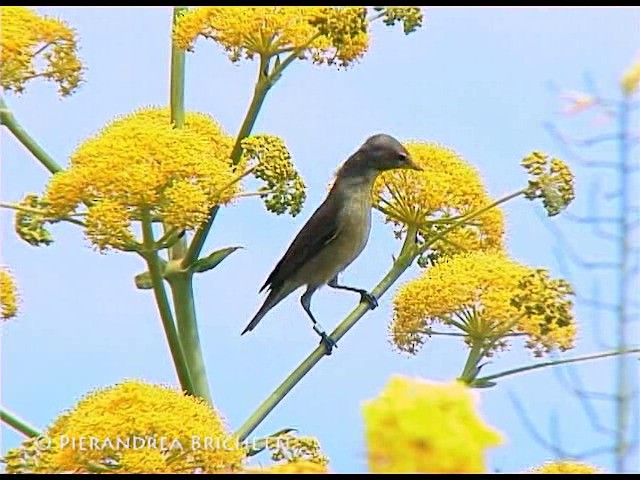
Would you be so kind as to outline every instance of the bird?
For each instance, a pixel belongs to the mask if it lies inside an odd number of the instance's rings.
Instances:
[[[300,287],[306,286],[306,290],[300,298],[301,305],[313,324],[313,329],[320,337],[320,345],[324,344],[326,354],[331,355],[333,348],[337,347],[336,343],[324,330],[311,311],[311,299],[315,292],[323,286],[359,293],[362,301],[368,303],[372,310],[378,306],[377,299],[365,289],[342,285],[338,282],[338,276],[355,261],[367,245],[370,235],[372,215],[372,190],[377,177],[385,171],[397,169],[422,170],[399,140],[388,134],[378,133],[368,137],[355,152],[351,154],[336,172],[333,183],[325,199],[313,213],[295,237],[258,292],[269,291],[262,305],[241,334],[252,331],[269,311]]]

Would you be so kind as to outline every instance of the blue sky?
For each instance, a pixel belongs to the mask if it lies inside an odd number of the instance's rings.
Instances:
[[[521,188],[527,181],[518,161],[533,149],[562,154],[542,126],[559,112],[558,94],[550,85],[569,90],[583,90],[585,72],[592,75],[602,91],[617,95],[620,75],[638,56],[639,9],[512,9],[426,8],[424,28],[405,38],[400,28],[374,27],[370,51],[361,63],[345,73],[300,62],[292,66],[270,93],[254,130],[283,137],[307,185],[308,201],[298,218],[268,214],[259,200],[246,200],[219,215],[205,251],[238,244],[244,247],[214,270],[197,278],[195,289],[202,342],[214,401],[232,428],[237,428],[318,343],[295,295],[282,302],[251,335],[239,335],[263,299],[257,291],[295,234],[324,196],[333,171],[370,133],[387,132],[400,138],[438,142],[455,149],[481,171],[487,189],[495,198]],[[132,277],[144,269],[138,256],[119,253],[101,255],[92,250],[78,229],[62,225],[53,228],[56,242],[48,248],[32,248],[14,236],[11,215],[2,211],[2,263],[12,266],[23,295],[22,316],[2,327],[2,403],[42,428],[89,390],[128,378],[175,383],[175,376],[151,293],[136,289]],[[166,105],[169,97],[169,8],[39,9],[63,18],[78,29],[82,57],[87,67],[86,83],[72,98],[58,99],[53,85],[33,82],[22,97],[5,93],[5,99],[25,128],[64,166],[75,148],[112,118],[146,105]],[[321,362],[258,428],[257,436],[292,426],[302,434],[318,436],[335,472],[367,471],[360,403],[378,394],[391,375],[398,373],[438,380],[452,379],[460,373],[466,352],[460,341],[437,337],[414,358],[393,352],[387,340],[393,290],[341,342],[335,354]],[[605,439],[593,431],[575,398],[564,390],[550,370],[508,379],[481,394],[481,414],[508,437],[508,444],[491,452],[490,469],[516,472],[554,457],[533,440],[513,406],[512,397],[520,399],[535,425],[548,435],[551,418],[557,418],[563,445],[572,452],[600,447]],[[201,40],[187,59],[186,108],[211,114],[231,133],[237,132],[252,93],[256,64],[231,64],[218,46]],[[506,205],[508,251],[517,260],[563,273],[553,251],[556,243],[541,218],[539,206],[520,199]],[[3,128],[1,201],[16,201],[28,192],[42,192],[49,174]],[[371,288],[383,277],[400,245],[378,214],[367,249],[344,275],[345,283]],[[314,297],[314,310],[326,329],[333,328],[356,305],[354,295],[324,289]],[[601,361],[577,368],[589,389],[611,390],[613,362]],[[567,229],[586,258],[605,258],[615,252],[592,236],[586,225]],[[579,306],[580,338],[574,354],[598,351],[590,310]],[[495,372],[534,361],[518,343],[486,369]],[[570,211],[581,214],[592,175],[577,169],[578,198]],[[592,123],[566,119],[565,124],[578,134],[603,131]],[[2,451],[18,444],[20,436],[2,426]],[[589,289],[593,279],[574,275],[577,288]],[[606,404],[595,404],[606,422],[614,420]],[[603,339],[609,339],[614,326],[605,319]],[[609,456],[592,460],[605,468],[612,468]],[[416,275],[415,269],[403,276],[403,282]],[[630,464],[637,470],[637,451]],[[552,223],[566,225],[560,217]]]

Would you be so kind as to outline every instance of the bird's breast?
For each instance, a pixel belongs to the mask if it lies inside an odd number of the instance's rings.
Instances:
[[[335,240],[335,244],[333,249],[339,271],[345,268],[359,256],[365,247],[369,238],[371,226],[371,208],[370,193],[367,191],[362,194],[356,193],[349,196],[349,201],[345,202],[340,213],[340,225],[339,232]]]
[[[316,285],[323,285],[350,265],[361,253],[368,242],[371,226],[372,207],[370,197],[370,189],[356,189],[347,193],[337,213],[338,217],[338,230],[335,236],[320,253],[299,272],[300,279],[307,284]]]

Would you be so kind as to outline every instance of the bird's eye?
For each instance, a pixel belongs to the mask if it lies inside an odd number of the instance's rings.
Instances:
[[[407,162],[407,155],[404,153],[399,153],[398,155],[398,159],[399,161],[404,163]]]

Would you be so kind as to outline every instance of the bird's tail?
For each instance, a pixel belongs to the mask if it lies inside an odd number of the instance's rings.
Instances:
[[[283,292],[283,289],[279,289],[277,290],[272,290],[269,294],[265,300],[263,304],[244,330],[242,331],[241,335],[253,330],[258,324],[265,315],[291,292]]]

